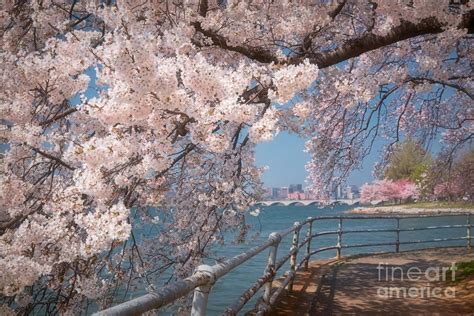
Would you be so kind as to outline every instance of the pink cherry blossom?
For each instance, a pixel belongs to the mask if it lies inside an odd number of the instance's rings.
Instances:
[[[408,180],[400,180],[394,181],[385,179],[383,180],[378,180],[371,184],[364,184],[361,188],[361,202],[364,203],[378,202],[395,201],[401,201],[409,199],[417,199],[420,194],[419,189],[416,184]]]

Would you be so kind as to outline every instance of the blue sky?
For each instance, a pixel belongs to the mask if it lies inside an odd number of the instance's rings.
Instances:
[[[258,144],[256,151],[256,162],[258,166],[267,166],[270,168],[265,173],[262,180],[267,187],[279,187],[299,183],[305,184],[307,173],[305,169],[305,165],[310,159],[310,155],[304,152],[304,147],[305,140],[296,135],[285,132],[280,132],[272,141]],[[373,178],[372,175],[372,169],[379,156],[379,151],[381,148],[381,144],[375,144],[372,152],[365,160],[362,169],[354,171],[348,179],[348,184],[354,184],[359,186],[367,182],[371,182]]]

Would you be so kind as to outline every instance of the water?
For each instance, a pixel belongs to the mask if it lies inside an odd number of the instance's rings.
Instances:
[[[255,228],[249,235],[258,234],[255,238],[251,239],[246,243],[237,245],[229,244],[215,249],[216,257],[232,257],[265,241],[270,233],[285,230],[293,225],[297,221],[302,221],[309,217],[341,215],[352,207],[348,206],[337,206],[330,208],[319,208],[315,206],[270,206],[261,208],[260,217],[248,216],[246,220]],[[235,269],[216,282],[210,294],[207,315],[219,315],[262,275],[267,261],[268,249]],[[425,240],[437,238],[450,238],[466,236],[466,228],[450,228],[450,229],[404,232],[400,233],[400,241]],[[342,245],[348,245],[391,242],[396,240],[396,232],[357,233],[343,234]],[[461,225],[466,224],[465,216],[442,217],[411,219],[404,219],[400,221],[400,228],[420,227],[446,225]],[[382,229],[396,229],[396,220],[373,219],[365,220],[356,219],[343,221],[343,230]],[[378,247],[350,248],[342,250],[342,255],[377,252],[394,251],[396,246],[380,246]],[[401,245],[400,250],[405,250],[430,247],[431,246],[460,246],[466,244],[466,240],[432,243]],[[322,221],[316,221],[313,225],[313,233],[337,230],[339,220],[326,220]],[[337,245],[337,235],[327,235],[315,238],[312,242],[312,249]],[[288,253],[291,245],[292,233],[281,241],[278,249],[277,260]],[[264,289],[261,289],[239,314],[243,314],[254,307],[257,298],[261,297]],[[334,249],[314,255],[312,259],[320,259],[333,257],[337,254]],[[277,277],[289,269],[289,261],[278,271]],[[300,234],[300,241],[304,240],[306,232],[306,226]],[[301,261],[305,246],[298,256],[297,262]],[[214,265],[215,261],[209,261],[205,264]],[[167,314],[166,310],[159,314]]]

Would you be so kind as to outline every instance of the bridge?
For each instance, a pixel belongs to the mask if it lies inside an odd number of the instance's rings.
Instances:
[[[254,205],[269,206],[279,205],[288,206],[299,205],[299,206],[322,205],[356,205],[360,203],[360,199],[340,199],[336,200],[331,200],[327,201],[319,200],[273,200],[259,201]]]

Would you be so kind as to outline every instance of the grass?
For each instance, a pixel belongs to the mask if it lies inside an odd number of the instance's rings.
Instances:
[[[386,203],[383,205],[370,205],[365,207],[369,208],[392,207],[400,207],[408,209],[418,208],[423,209],[469,209],[474,210],[474,202],[470,201],[423,201],[419,202],[415,202],[398,204],[392,203]]]
[[[449,201],[434,201],[426,202],[422,201],[424,202],[418,202],[406,204],[401,204],[406,208],[420,208],[424,209],[443,208],[469,209],[474,209],[474,202],[460,201],[453,202]]]
[[[474,277],[474,260],[471,261],[461,262],[457,264],[456,263],[457,269],[455,272],[455,281],[450,281],[456,283],[457,283],[469,278]],[[451,272],[451,268],[450,271],[448,272]],[[447,274],[450,275],[450,273]]]

